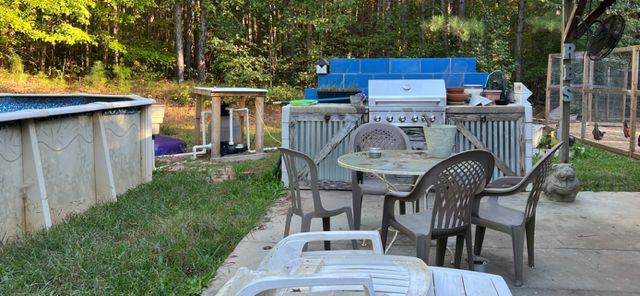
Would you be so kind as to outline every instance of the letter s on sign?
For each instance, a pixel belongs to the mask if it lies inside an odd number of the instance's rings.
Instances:
[[[565,102],[572,102],[573,100],[573,94],[571,88],[568,86],[563,86],[562,90],[563,100]]]

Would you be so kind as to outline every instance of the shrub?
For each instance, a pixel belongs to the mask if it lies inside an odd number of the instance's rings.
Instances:
[[[91,68],[89,74],[85,76],[83,80],[93,86],[104,86],[107,82],[108,81],[106,71],[104,64],[100,61],[96,61]]]
[[[301,89],[296,87],[292,87],[287,85],[283,85],[281,86],[276,86],[269,88],[269,90],[267,98],[267,102],[271,103],[277,101],[289,101],[297,99],[301,99],[303,97],[303,93]]]
[[[117,64],[113,66],[113,70],[114,78],[119,82],[125,82],[131,78],[133,73],[132,69],[126,66]]]
[[[15,53],[11,53],[9,56],[9,65],[10,69],[9,69],[12,74],[18,77],[23,75],[24,73],[24,68],[22,59],[19,55]]]

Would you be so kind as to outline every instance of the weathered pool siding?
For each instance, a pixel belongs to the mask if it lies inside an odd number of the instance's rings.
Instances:
[[[117,194],[120,194],[143,183],[141,173],[141,152],[140,129],[140,112],[133,114],[107,115],[103,116],[106,138],[112,166],[115,185]]]
[[[20,125],[12,125],[8,126],[0,127],[0,190],[2,190],[2,194],[0,194],[0,242],[3,243],[21,233],[25,222],[24,217],[23,196],[22,191],[23,177],[21,131]]]
[[[91,116],[78,116],[58,118],[50,120],[36,121],[36,131],[46,189],[53,223],[58,223],[70,214],[83,212],[96,203],[95,172],[94,174],[93,128]]]
[[[38,119],[29,119],[0,124],[0,242],[4,243],[26,233],[44,228],[47,224],[43,208],[47,208],[47,202],[42,201],[41,196],[47,201],[52,224],[59,223],[71,214],[80,213],[99,203],[115,200],[115,193],[120,194],[143,183],[151,180],[151,169],[148,164],[153,162],[153,147],[150,136],[150,118],[141,115],[145,112],[143,106],[142,111],[137,111],[114,115],[104,114],[100,111],[67,116]],[[101,123],[104,128],[104,142],[100,141]],[[102,145],[106,142],[106,149],[101,149]],[[30,143],[35,143],[33,150]]]

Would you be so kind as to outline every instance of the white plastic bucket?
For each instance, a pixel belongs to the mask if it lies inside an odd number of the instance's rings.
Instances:
[[[425,126],[424,129],[425,140],[427,148],[427,152],[431,157],[440,158],[447,158],[452,154],[455,143],[455,138],[457,131],[457,127],[454,125],[433,125],[430,127]]]

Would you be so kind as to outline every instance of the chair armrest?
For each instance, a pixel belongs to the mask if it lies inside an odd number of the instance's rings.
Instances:
[[[342,274],[302,275],[289,275],[267,276],[258,278],[249,283],[240,290],[236,295],[243,296],[253,296],[258,294],[258,293],[274,289],[301,287],[316,287],[323,286],[330,290],[341,290],[340,286],[353,286],[355,285],[364,287],[364,294],[370,296],[374,296],[374,291],[373,282],[370,275],[362,273],[340,273]]]
[[[512,187],[516,185],[522,181],[524,177],[512,176],[506,176],[504,177],[498,178],[495,180],[489,183],[486,188],[507,188]]]
[[[324,231],[320,232],[310,232],[293,234],[281,240],[273,249],[260,266],[272,270],[277,270],[285,268],[296,259],[301,258],[304,247],[307,243],[317,241],[353,240],[370,240],[372,243],[372,254],[384,254],[380,234],[376,231]],[[330,251],[325,252],[330,253]]]
[[[411,192],[397,191],[389,191],[386,195],[386,196],[397,199],[406,199],[404,198],[410,197],[409,196]]]

